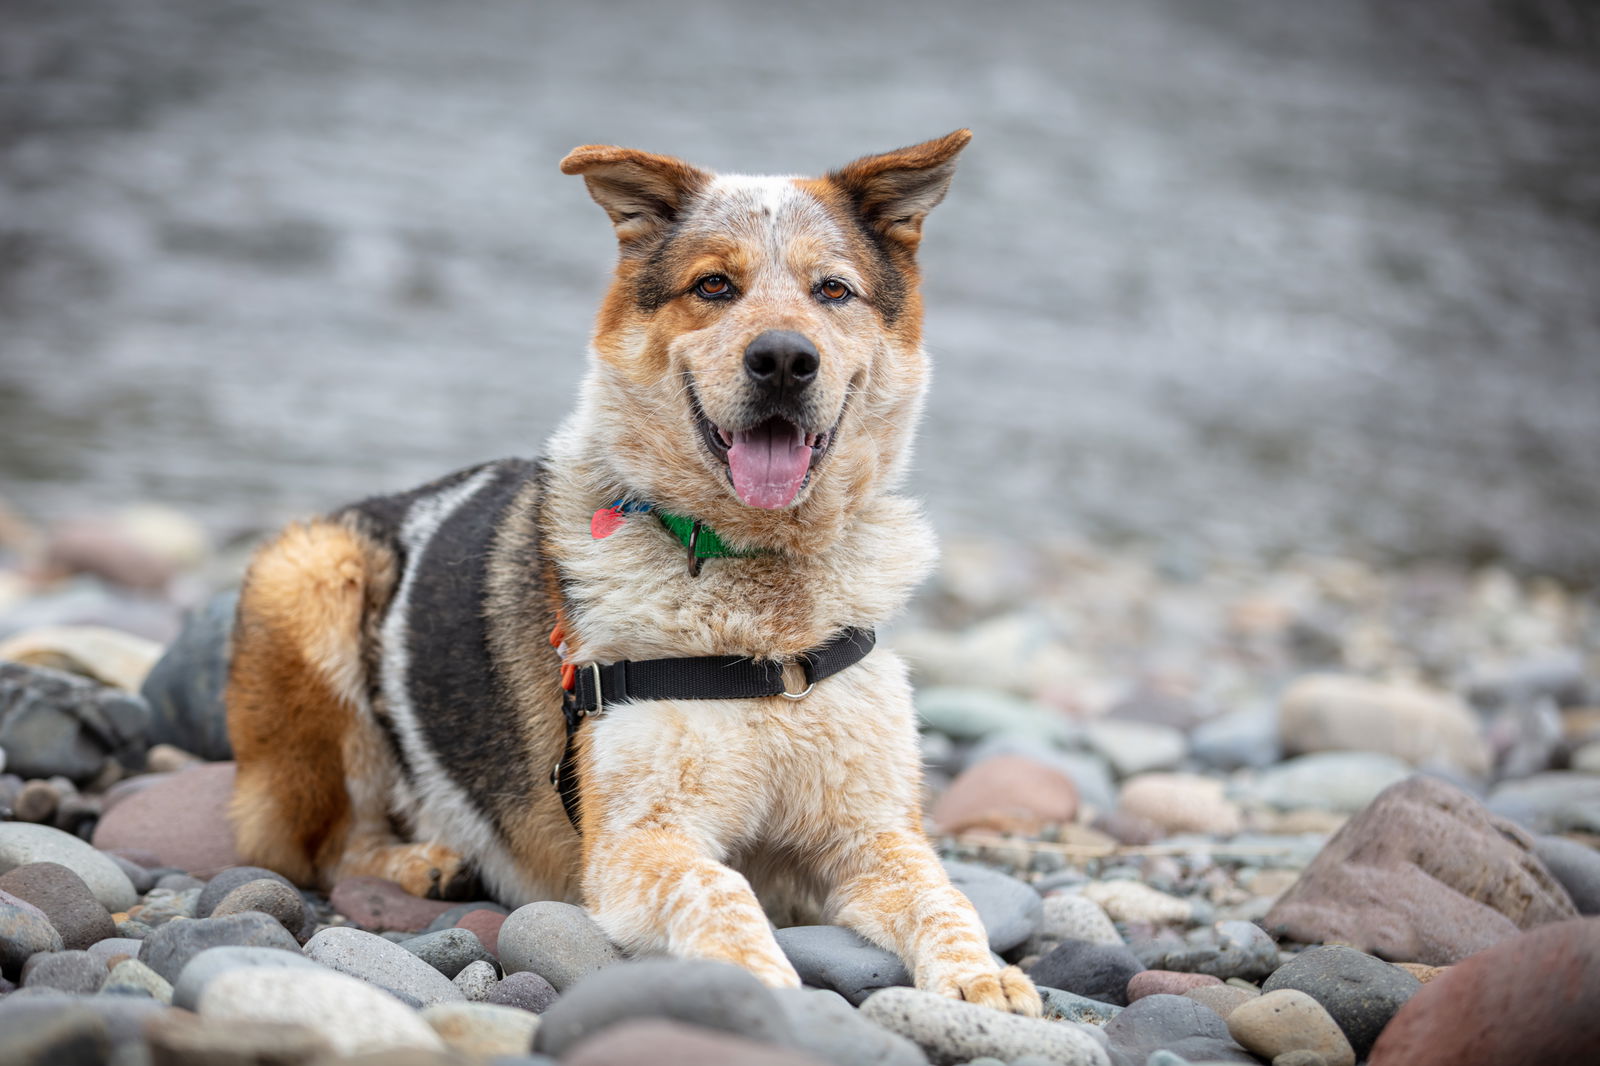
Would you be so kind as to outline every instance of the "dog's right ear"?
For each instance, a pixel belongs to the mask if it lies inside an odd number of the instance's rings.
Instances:
[[[581,174],[593,199],[608,213],[624,246],[652,236],[675,220],[684,204],[707,185],[713,176],[678,159],[633,149],[589,144],[572,150],[559,164],[563,174]]]

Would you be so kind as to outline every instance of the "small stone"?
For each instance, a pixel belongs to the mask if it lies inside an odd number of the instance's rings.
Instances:
[[[511,1007],[484,1003],[455,1002],[435,1004],[423,1009],[421,1016],[449,1046],[465,1054],[480,1057],[523,1054],[528,1051],[540,1022],[540,1016]]]
[[[449,902],[424,899],[408,894],[397,883],[373,877],[351,877],[340,880],[330,893],[329,900],[334,909],[361,928],[373,932],[389,931],[416,932],[425,928],[439,915],[457,906]]]
[[[142,895],[155,886],[155,877],[149,870],[115,853],[105,852],[110,859],[128,876],[136,892]]]
[[[17,979],[28,959],[41,952],[60,952],[63,948],[62,938],[42,913],[34,906],[21,901],[10,902],[0,898],[0,971],[6,978]]]
[[[19,821],[36,824],[52,824],[62,798],[56,788],[47,781],[36,779],[25,783],[12,804],[14,817]]]
[[[1377,1040],[1368,1059],[1370,1066],[1496,1066],[1507,1063],[1536,1063],[1540,1066],[1576,1066],[1593,1062],[1600,1037],[1600,943],[1600,918],[1582,918],[1542,926],[1489,948],[1453,966],[1416,992],[1397,1012]]]
[[[912,984],[909,972],[898,955],[870,943],[851,930],[833,925],[795,926],[777,930],[775,934],[778,943],[805,985],[835,991],[853,1005],[858,1005],[874,992],[885,987]]]
[[[659,1017],[732,1033],[765,1043],[792,1044],[792,1034],[770,991],[747,970],[725,963],[702,960],[651,960],[610,967],[591,974],[562,992],[561,997],[544,1012],[533,1049],[560,1058],[586,1036],[633,1017]]]
[[[797,1048],[835,1066],[926,1066],[926,1058],[918,1047],[904,1038],[869,1023],[838,994],[829,990],[780,988],[771,991],[788,1021]]]
[[[487,1002],[514,1007],[541,1015],[558,997],[557,991],[542,977],[535,973],[524,971],[507,975],[492,988],[486,998]]]
[[[170,1004],[172,1000],[173,985],[135,958],[129,958],[117,964],[99,990],[100,995],[138,995],[147,996],[161,1003]]]
[[[545,978],[559,992],[563,992],[586,976],[622,960],[622,954],[589,915],[581,908],[554,901],[541,901],[528,904],[514,911],[501,927],[498,943],[502,968],[507,975],[529,970]]]
[[[1054,739],[1067,740],[1073,731],[1066,716],[1045,705],[1017,698],[988,688],[931,686],[917,689],[915,700],[919,718],[925,727],[957,739],[979,739],[992,734],[1014,732],[1036,736],[1042,744]]]
[[[1145,1063],[1153,1052],[1165,1050],[1194,1062],[1232,1062],[1256,1065],[1256,1060],[1229,1035],[1227,1023],[1211,1010],[1186,997],[1159,994],[1144,997],[1131,1005],[1105,1026],[1104,1033],[1119,1061]]]
[[[472,910],[459,919],[454,927],[470,932],[476,936],[484,950],[494,957],[498,959],[498,939],[500,930],[508,914],[479,907]]]
[[[1130,1003],[1149,995],[1161,994],[1182,995],[1193,989],[1209,985],[1222,988],[1222,979],[1211,975],[1151,969],[1134,974],[1127,983],[1126,998]]]
[[[935,1065],[964,1063],[985,1055],[1009,1061],[1027,1054],[1039,1055],[1063,1066],[1111,1066],[1108,1054],[1096,1039],[1072,1023],[1026,1018],[912,988],[885,988],[867,999],[860,1010],[864,1018],[919,1045]]]
[[[1533,833],[1552,834],[1573,832],[1600,835],[1600,778],[1593,774],[1565,771],[1551,771],[1516,780],[1502,782],[1491,793],[1486,804],[1489,810],[1516,823]]]
[[[1216,943],[1209,945],[1198,945],[1167,953],[1159,963],[1160,968],[1191,973],[1212,975],[1221,979],[1238,978],[1255,981],[1261,980],[1278,968],[1279,962],[1277,943],[1255,923],[1240,921],[1224,921],[1216,924],[1211,931]]]
[[[1382,683],[1341,675],[1308,675],[1287,688],[1280,703],[1280,735],[1286,751],[1295,754],[1329,751],[1369,751],[1392,755],[1418,767],[1438,758],[1468,775],[1485,776],[1490,769],[1489,751],[1478,733],[1476,718],[1465,704],[1452,695],[1415,686]]]
[[[659,1019],[641,1019],[614,1026],[577,1045],[570,1056],[564,1058],[561,1066],[636,1066],[640,1063],[649,1063],[653,1066],[821,1066],[818,1060],[802,1053],[769,1046],[727,1034]],[[541,1066],[554,1061],[537,1055],[532,1061],[522,1060],[516,1066]]]
[[[1182,995],[1204,1005],[1226,1020],[1233,1009],[1241,1003],[1259,996],[1259,991],[1252,989],[1246,989],[1227,984],[1198,986],[1185,991]]]
[[[279,923],[265,915],[248,912],[231,916],[172,921],[152,931],[141,945],[139,959],[168,981],[178,984],[181,972],[188,962],[205,950],[221,946],[242,946],[298,950],[298,943]]]
[[[87,995],[98,991],[107,978],[106,964],[83,950],[38,953],[30,957],[22,968],[20,984],[25,988],[48,988],[79,995]]]
[[[1356,1055],[1344,1033],[1322,1005],[1305,993],[1286,988],[1270,992],[1238,1005],[1227,1017],[1228,1032],[1244,1047],[1267,1059],[1295,1050],[1307,1050],[1317,1053],[1330,1066],[1354,1066]]]
[[[1262,986],[1265,994],[1284,989],[1302,991],[1322,1005],[1342,1029],[1357,1056],[1365,1057],[1380,1033],[1403,1004],[1422,987],[1415,978],[1395,966],[1345,946],[1325,946],[1307,950],[1274,972]]]
[[[146,894],[143,903],[132,909],[131,915],[152,928],[161,926],[176,918],[191,918],[195,916],[195,909],[200,893],[199,888],[182,891],[174,891],[157,888]]]
[[[1092,881],[1082,888],[1081,894],[1101,906],[1114,921],[1155,925],[1188,923],[1194,915],[1194,908],[1189,902],[1151,888],[1137,881],[1125,880]]]
[[[476,936],[466,929],[457,927],[419,935],[401,945],[403,950],[415,955],[446,977],[453,980],[470,962],[479,961],[492,962],[494,957],[486,951]]]
[[[1027,972],[1036,984],[1065,990],[1092,999],[1124,1006],[1128,1003],[1127,992],[1130,980],[1146,967],[1126,946],[1101,944],[1069,939],[1034,963]]]
[[[470,963],[454,976],[452,982],[468,1002],[486,1002],[495,990],[498,982],[494,965],[483,961],[476,961]],[[536,978],[548,988],[548,984],[536,975],[527,975]],[[522,1007],[521,1003],[511,1003],[506,1005]],[[554,993],[552,988],[550,999],[554,1000]]]
[[[285,1022],[246,1021],[238,1018],[224,1020],[198,1017],[186,1011],[166,1011],[150,1019],[144,1034],[156,1062],[167,1066],[299,1066],[317,1061],[332,1053],[330,1042],[309,1027]]]
[[[410,1048],[442,1051],[445,1045],[431,1027],[414,1011],[389,994],[358,979],[338,973],[264,968],[241,968],[220,974],[205,987],[198,1004],[201,1020],[214,1023],[257,1022],[306,1026],[322,1036],[340,1056]]]
[[[1102,1026],[1126,1008],[1117,1005],[1093,999],[1060,989],[1043,986],[1036,986],[1044,1005],[1044,1013],[1046,1018],[1057,1018],[1081,1024]]]
[[[205,761],[195,755],[171,744],[156,744],[146,754],[146,769],[153,773],[173,773],[191,768]]]
[[[1534,926],[1576,915],[1569,896],[1534,854],[1534,841],[1516,826],[1487,812],[1473,797],[1436,778],[1416,776],[1390,788],[1335,835],[1269,912],[1263,923],[1274,936],[1309,943],[1337,941],[1390,958],[1446,965]]]
[[[1211,769],[1229,771],[1250,767],[1265,767],[1280,762],[1282,755],[1275,709],[1263,706],[1246,708],[1223,715],[1199,725],[1190,735],[1190,750],[1194,757]]]
[[[94,845],[103,848],[142,848],[158,855],[162,863],[206,879],[239,863],[226,813],[233,792],[234,768],[233,763],[209,763],[165,777],[106,809],[94,833]]]
[[[126,911],[137,902],[138,896],[128,878],[110,858],[76,837],[51,827],[19,823],[0,823],[0,873],[6,873],[20,866],[44,862],[56,863],[69,869],[85,883],[98,902],[109,912]]]
[[[52,862],[36,862],[17,867],[0,876],[0,890],[36,905],[61,935],[64,947],[69,950],[84,949],[99,941],[115,935],[115,927],[107,910],[95,897],[81,877],[65,866]]]
[[[1241,831],[1242,821],[1240,809],[1225,797],[1223,781],[1198,775],[1170,773],[1147,773],[1130,778],[1122,784],[1118,801],[1119,807],[1130,814],[1153,822],[1167,832],[1195,832],[1218,836],[1231,836]]]
[[[977,910],[987,933],[991,950],[1002,954],[1024,943],[1032,936],[1042,920],[1043,906],[1038,892],[1026,883],[984,866],[947,860],[943,865],[953,885],[969,899]]]
[[[127,938],[111,937],[92,944],[86,949],[90,954],[103,962],[110,968],[114,957],[121,956],[137,959],[142,941]]]
[[[308,970],[314,972],[327,972],[326,968],[304,956],[299,950],[271,947],[221,946],[206,949],[193,956],[182,968],[175,982],[172,1001],[174,1006],[193,1011],[197,1009],[204,987],[223,973],[242,968],[266,968]]]
[[[153,888],[166,892],[183,894],[194,890],[202,890],[196,900],[193,917],[210,917],[209,909],[206,913],[200,913],[200,903],[204,896],[203,890],[208,887],[208,882],[185,874],[176,873],[163,873],[156,878]],[[214,898],[220,899],[221,893]]]
[[[288,879],[273,871],[261,867],[247,866],[235,866],[215,873],[209,880],[196,884],[184,884],[184,888],[197,887],[202,888],[195,910],[195,916],[201,918],[210,917],[223,899],[237,888],[258,880],[273,881],[291,889],[295,887]]]
[[[974,765],[957,776],[932,809],[931,816],[939,832],[952,834],[977,829],[1033,835],[1045,826],[1071,822],[1078,808],[1077,790],[1071,779],[1044,763],[1019,755],[997,755]]]
[[[1080,894],[1063,893],[1045,897],[1043,901],[1042,918],[1036,937],[1053,941],[1074,939],[1104,944],[1121,945],[1123,941],[1103,907]]]
[[[1416,978],[1420,983],[1425,985],[1447,971],[1450,967],[1441,967],[1409,962],[1402,962],[1393,964]]]
[[[1084,731],[1088,745],[1108,761],[1120,779],[1151,771],[1171,769],[1183,759],[1187,751],[1187,744],[1183,733],[1170,727],[1140,722],[1100,719],[1089,724]]]
[[[306,927],[308,920],[307,906],[299,891],[276,880],[258,879],[243,884],[229,892],[212,910],[212,915],[217,917],[247,912],[264,913],[278,921],[293,935],[297,936]]]
[[[424,1007],[437,1003],[460,1002],[464,998],[447,977],[415,954],[374,934],[347,927],[330,927],[313,936],[305,945],[304,952],[307,957],[335,971],[359,978],[390,993],[411,1006]]]

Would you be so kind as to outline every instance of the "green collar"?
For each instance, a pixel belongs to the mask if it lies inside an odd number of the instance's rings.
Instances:
[[[658,520],[688,549],[692,548],[696,558],[745,558],[765,553],[760,549],[737,549],[727,546],[711,528],[692,519],[655,510]]]

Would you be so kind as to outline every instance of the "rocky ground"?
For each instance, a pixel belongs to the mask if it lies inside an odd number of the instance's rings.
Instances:
[[[994,952],[1031,973],[1049,1004],[1045,1020],[1014,1018],[914,990],[899,960],[834,926],[782,929],[778,938],[809,988],[775,992],[717,963],[624,959],[579,907],[417,900],[385,881],[349,879],[326,897],[301,891],[272,871],[238,866],[221,813],[233,775],[215,704],[228,602],[210,595],[238,577],[240,551],[216,551],[181,516],[145,509],[44,533],[0,520],[0,930],[0,1062],[21,1063],[371,1062],[882,1064],[1094,1064],[1271,1063],[1275,1066],[1588,1062],[1600,1035],[1600,627],[1594,596],[1492,568],[1376,567],[1348,560],[1288,558],[1267,569],[1069,544],[956,543],[912,615],[886,637],[916,668],[928,786],[928,823],[954,879],[981,910]]]

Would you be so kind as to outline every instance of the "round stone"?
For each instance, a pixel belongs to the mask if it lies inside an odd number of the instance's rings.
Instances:
[[[0,890],[31,903],[41,910],[60,934],[64,945],[69,950],[86,949],[93,944],[115,935],[115,925],[108,911],[100,904],[81,877],[65,866],[52,862],[39,862],[20,866],[0,876]]]
[[[503,1055],[521,1055],[527,1053],[540,1022],[539,1016],[513,1007],[484,1003],[459,1002],[435,1004],[424,1009],[421,1016],[449,1046],[462,1053],[479,1058]]]
[[[1364,1057],[1397,1010],[1422,986],[1415,977],[1382,960],[1345,946],[1327,946],[1309,949],[1275,971],[1262,985],[1264,994],[1280,990],[1297,990],[1310,996],[1330,1014],[1344,1032],[1357,1056]]]
[[[488,1002],[498,983],[495,966],[491,963],[480,961],[470,963],[454,976],[452,982],[468,1002]],[[548,989],[548,983],[534,975],[530,974],[526,976],[536,979]],[[506,1005],[522,1007],[521,1003],[511,1003]],[[554,1000],[554,993],[552,988],[550,999]]]
[[[242,968],[218,975],[202,992],[198,1013],[203,1020],[228,1024],[238,1021],[304,1025],[322,1036],[338,1054],[346,1056],[411,1048],[440,1051],[446,1046],[432,1028],[416,1012],[386,992],[353,977],[338,973],[266,968]]]
[[[124,912],[136,904],[139,899],[128,876],[107,856],[77,837],[47,826],[12,822],[0,824],[0,874],[31,863],[52,862],[66,867],[82,879],[101,906],[111,913]]]
[[[460,1002],[465,998],[446,976],[403,946],[392,943],[374,934],[347,927],[331,927],[320,932],[305,945],[304,952],[307,957],[335,971],[359,978],[394,995],[403,1002],[418,1007],[445,1002]]]
[[[226,894],[211,911],[211,915],[217,917],[247,912],[264,913],[278,921],[289,933],[297,935],[308,925],[308,908],[300,893],[293,887],[275,880],[258,879],[244,883]]]
[[[164,978],[176,984],[186,963],[207,949],[222,946],[242,946],[285,949],[298,952],[298,944],[282,925],[264,914],[246,912],[240,914],[202,919],[173,920],[152,931],[141,944],[139,959]]]
[[[1303,992],[1286,988],[1270,992],[1240,1004],[1227,1017],[1228,1032],[1243,1046],[1263,1058],[1272,1059],[1287,1052],[1306,1050],[1320,1055],[1327,1066],[1355,1066],[1355,1053],[1341,1028],[1319,1002]]]
[[[579,907],[553,901],[540,901],[525,905],[512,913],[501,926],[498,942],[501,964],[506,974],[529,971],[542,975],[558,992],[563,992],[586,976],[622,960],[622,954],[587,913]]]
[[[922,1048],[935,1063],[963,1063],[987,1055],[1009,1062],[1027,1054],[1037,1054],[1060,1066],[1110,1066],[1106,1049],[1093,1037],[1073,1024],[1022,1017],[912,988],[895,987],[878,991],[861,1006],[861,1014],[867,1021],[905,1037]]]
[[[413,937],[402,944],[403,950],[415,955],[449,979],[453,979],[470,963],[477,961],[492,962],[494,957],[484,949],[476,935],[466,929],[455,927]]]
[[[61,936],[37,908],[22,901],[8,902],[0,897],[0,971],[6,978],[17,979],[28,959],[41,952],[59,952],[64,948]]]
[[[36,953],[22,966],[20,983],[25,988],[42,988],[55,989],[72,994],[85,995],[98,991],[108,976],[105,963],[84,950]]]
[[[1129,981],[1146,967],[1126,946],[1099,944],[1076,940],[1066,940],[1031,966],[1027,972],[1036,984],[1064,990],[1092,999],[1121,1006],[1127,1005]]]
[[[323,973],[326,968],[304,956],[299,950],[270,947],[220,946],[206,949],[193,956],[182,968],[174,985],[172,1005],[192,1011],[197,1009],[204,988],[219,975],[236,969],[256,968],[297,969]]]
[[[1123,940],[1103,908],[1093,901],[1079,894],[1063,893],[1045,897],[1043,904],[1043,917],[1036,935],[1041,939],[1055,941],[1073,939],[1105,944],[1122,944]]]

